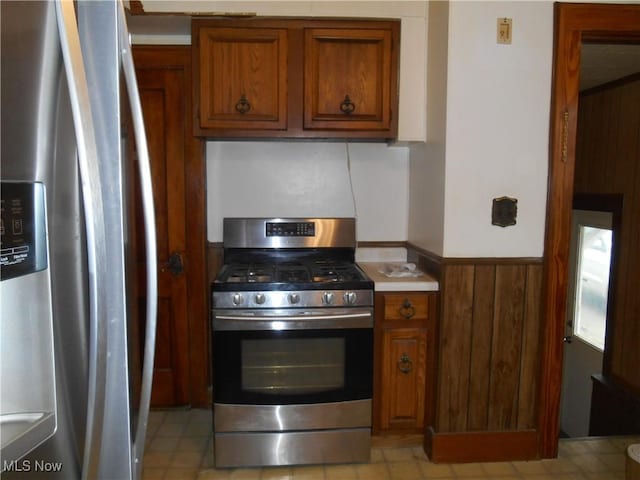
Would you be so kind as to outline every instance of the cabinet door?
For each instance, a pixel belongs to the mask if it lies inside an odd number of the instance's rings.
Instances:
[[[383,332],[382,358],[381,403],[381,413],[380,426],[382,430],[389,429],[415,429],[419,431],[424,428],[427,351],[427,331],[423,329],[391,329]]]
[[[387,132],[394,137],[397,129],[397,112],[392,112],[392,105],[397,105],[397,56],[393,50],[394,29],[322,28],[306,28],[305,32],[304,81],[304,129],[346,130],[378,130],[383,134]]]
[[[199,116],[201,129],[217,129],[254,130],[267,129],[278,130],[287,128],[287,30],[275,28],[245,28],[201,27],[199,31]]]

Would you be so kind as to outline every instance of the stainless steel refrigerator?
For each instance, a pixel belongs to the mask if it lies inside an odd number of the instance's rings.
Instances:
[[[146,140],[124,10],[120,1],[30,1],[14,2],[1,0],[1,189],[2,205],[0,283],[0,466],[2,478],[121,479],[140,478],[148,415],[155,340],[156,302],[155,225]],[[128,152],[136,149],[144,210],[147,292],[145,329],[138,335],[130,292],[134,282],[129,245],[130,221],[128,215],[131,186]]]

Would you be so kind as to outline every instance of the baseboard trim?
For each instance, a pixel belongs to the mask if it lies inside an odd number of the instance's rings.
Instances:
[[[375,448],[394,447],[396,448],[401,447],[419,447],[423,445],[424,434],[380,434],[378,435],[373,435],[371,441],[371,446]]]
[[[435,463],[459,463],[505,461],[530,460],[538,458],[538,436],[536,430],[500,432],[472,432],[450,433],[436,433],[430,428],[425,435],[424,448],[430,460]]]

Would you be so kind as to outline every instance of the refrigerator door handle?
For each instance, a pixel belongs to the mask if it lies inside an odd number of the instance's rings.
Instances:
[[[99,266],[108,264],[104,218],[104,209],[96,140],[87,82],[73,1],[59,0],[55,3],[57,23],[71,103],[73,121],[76,135],[78,162],[86,225],[89,296],[89,369],[86,428],[82,474],[82,479],[97,478],[99,464],[101,437],[103,432],[105,407],[105,391],[107,368],[107,309],[105,303],[99,294],[101,286],[105,283]]]
[[[120,47],[124,77],[128,93],[133,121],[138,161],[144,216],[145,234],[147,291],[146,322],[144,352],[142,371],[140,402],[137,422],[133,444],[133,467],[135,474],[135,478],[140,478],[141,473],[151,394],[155,349],[157,314],[157,262],[155,218],[154,205],[149,156],[142,110],[132,55],[130,39],[123,5],[120,1],[118,19],[120,34]]]

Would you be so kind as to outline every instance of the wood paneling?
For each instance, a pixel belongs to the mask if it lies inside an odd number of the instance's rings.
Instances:
[[[640,363],[640,322],[637,315],[640,310],[640,298],[637,294],[637,286],[640,281],[640,221],[640,119],[640,73],[620,81],[581,94],[578,121],[574,190],[576,194],[587,195],[622,195],[622,212],[619,232],[615,232],[618,256],[616,264],[612,304],[613,310],[610,319],[607,347],[605,351],[605,374],[640,397],[640,371],[637,367]]]
[[[494,431],[517,429],[518,399],[520,381],[520,369],[522,350],[522,333],[524,321],[524,305],[525,301],[524,290],[526,279],[526,266],[502,266],[498,265],[496,269],[496,280],[494,294],[495,301],[494,306],[491,364],[489,369],[490,375],[488,429]]]
[[[475,266],[474,293],[475,298],[472,325],[471,350],[475,359],[471,364],[470,383],[470,397],[477,400],[470,403],[468,415],[468,430],[480,430],[485,429],[488,423],[490,378],[487,374],[490,370],[492,354],[491,350],[493,330],[495,275],[495,266]]]
[[[435,432],[497,431],[531,429],[534,425],[537,403],[535,399],[538,371],[536,367],[540,341],[540,323],[539,306],[542,269],[540,263],[502,264],[498,262],[492,266],[484,263],[467,265],[449,264],[445,262],[441,279],[442,311],[440,318],[438,395]]]
[[[538,411],[537,407],[538,401],[538,381],[529,382],[525,379],[538,379],[540,372],[540,363],[541,341],[541,325],[542,321],[541,314],[542,270],[542,265],[528,265],[526,275],[526,288],[525,293],[524,318],[521,359],[521,371],[520,378],[526,380],[520,381],[519,388],[517,430],[525,430],[538,428]]]
[[[502,259],[444,259],[418,251],[409,246],[409,258],[423,266],[427,265],[434,271],[440,272],[441,307],[438,317],[437,376],[435,420],[425,436],[425,450],[433,462],[460,462],[529,459],[538,457],[537,431],[541,340],[541,294],[543,268],[541,259],[506,258]]]
[[[473,318],[474,266],[446,266],[441,279],[442,310],[439,327],[440,331],[438,373],[439,378],[436,417],[436,431],[454,432],[468,430],[468,417],[470,382],[471,350],[471,327]]]

